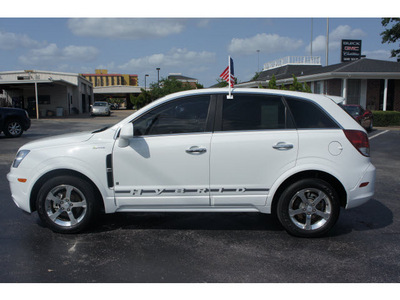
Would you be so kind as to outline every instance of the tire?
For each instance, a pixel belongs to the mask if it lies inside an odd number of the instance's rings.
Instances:
[[[367,129],[368,132],[372,132],[373,128],[373,121],[371,118],[370,123],[370,124],[368,128]]]
[[[303,179],[290,185],[281,195],[277,207],[277,215],[280,222],[287,232],[293,236],[313,238],[325,235],[335,224],[339,216],[340,210],[340,203],[336,191],[326,182],[321,179]]]
[[[6,122],[4,130],[4,134],[8,137],[19,137],[21,136],[23,132],[23,128],[21,122],[17,120],[10,120]]]
[[[77,233],[87,229],[97,216],[99,211],[99,206],[95,197],[96,193],[92,184],[80,178],[66,175],[52,178],[48,181],[40,188],[36,202],[37,211],[41,220],[52,230],[59,233]]]

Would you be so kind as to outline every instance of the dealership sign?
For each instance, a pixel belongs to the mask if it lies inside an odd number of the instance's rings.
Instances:
[[[342,40],[342,48],[341,61],[344,62],[354,61],[360,59],[361,57],[361,40]]]

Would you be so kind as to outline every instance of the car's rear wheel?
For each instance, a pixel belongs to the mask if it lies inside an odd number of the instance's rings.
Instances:
[[[64,233],[77,233],[87,228],[92,222],[99,210],[97,202],[95,198],[95,192],[92,184],[80,178],[67,175],[65,176],[59,176],[51,179],[44,184],[39,191],[36,205],[39,216],[44,223],[55,232]]]
[[[23,128],[21,123],[17,120],[11,120],[6,122],[6,125],[4,129],[4,134],[8,137],[17,137],[21,136],[23,132]]]
[[[340,209],[340,204],[336,191],[326,182],[319,179],[304,179],[290,185],[281,195],[277,207],[277,215],[282,225],[287,232],[295,236],[304,237],[318,237],[327,233],[334,225],[339,217]]]

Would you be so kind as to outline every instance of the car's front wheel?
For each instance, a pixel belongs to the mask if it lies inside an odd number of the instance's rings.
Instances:
[[[8,137],[17,137],[21,136],[23,132],[23,128],[21,124],[18,120],[11,120],[6,122],[6,125],[4,129],[4,134]]]
[[[87,228],[92,222],[99,210],[95,196],[95,192],[92,184],[80,178],[66,175],[52,178],[43,185],[39,191],[36,205],[39,216],[44,223],[51,229],[56,232],[63,233],[77,233]]]
[[[295,236],[304,237],[318,237],[327,233],[334,225],[339,217],[340,209],[340,204],[337,194],[330,184],[322,180],[309,178],[301,180],[290,185],[281,195],[277,207],[277,215],[282,225],[287,232]]]

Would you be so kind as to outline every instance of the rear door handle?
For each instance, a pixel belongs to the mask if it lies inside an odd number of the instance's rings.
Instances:
[[[197,146],[193,146],[188,149],[186,149],[186,152],[190,154],[197,154],[204,153],[208,150],[206,148],[202,148]]]
[[[279,142],[271,147],[275,148],[273,149],[280,150],[289,150],[293,148],[294,147],[293,144],[288,143],[284,142]]]

